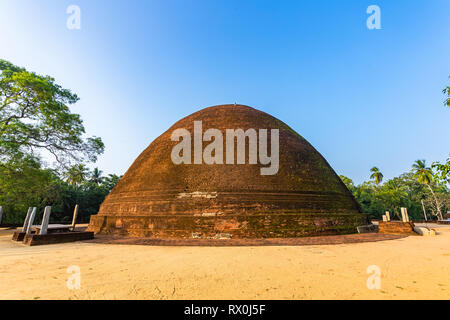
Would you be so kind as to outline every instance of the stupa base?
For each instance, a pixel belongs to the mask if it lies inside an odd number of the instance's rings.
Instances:
[[[289,238],[237,239],[167,239],[149,238],[127,237],[112,235],[97,235],[94,240],[90,240],[91,243],[133,245],[164,246],[183,246],[206,247],[224,247],[247,246],[298,246],[321,245],[334,245],[354,243],[372,242],[394,240],[404,238],[410,236],[405,234],[391,234],[367,233],[365,234],[357,234],[335,235]]]
[[[91,216],[90,224],[87,230],[99,234],[117,235],[130,237],[149,238],[195,239],[231,239],[276,238],[290,238],[329,235],[351,234],[357,232],[357,226],[368,225],[368,216],[364,214],[327,214],[321,213],[281,214],[270,214],[207,216],[173,215],[131,216],[115,216],[95,215]]]

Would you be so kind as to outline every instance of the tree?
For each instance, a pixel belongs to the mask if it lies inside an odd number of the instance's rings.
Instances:
[[[353,192],[355,188],[354,181],[349,178],[343,175],[339,175],[339,177],[342,181],[352,193],[353,193]]]
[[[103,171],[99,170],[98,168],[94,168],[91,174],[90,181],[96,185],[98,186],[98,185],[102,184],[105,178],[102,175]]]
[[[445,105],[450,107],[450,86],[447,86],[447,87],[443,89],[443,92],[446,97],[445,101],[444,102]]]
[[[85,131],[80,115],[71,113],[68,106],[76,103],[79,99],[77,95],[55,83],[54,79],[48,76],[42,76],[14,65],[0,58],[0,162],[4,163],[13,159],[21,159],[26,155],[39,158],[40,152],[47,152],[53,155],[58,163],[67,167],[70,162],[96,161],[98,155],[104,152],[104,145],[100,137],[83,138]]]
[[[103,184],[108,190],[109,191],[113,189],[114,187],[119,181],[122,177],[114,174],[109,174],[108,177],[107,177],[104,179]]]
[[[67,183],[76,187],[77,187],[85,181],[88,175],[88,171],[84,164],[79,164],[73,166],[67,170],[64,174]]]
[[[374,188],[374,182],[364,182],[355,186],[352,180],[344,176],[340,176],[341,180],[343,181],[359,203],[363,212],[368,213],[372,219],[381,219],[382,215],[387,211],[391,212],[391,215],[400,218],[400,208],[403,207],[407,208],[409,216],[415,219],[423,220],[423,210],[422,203],[423,201],[427,211],[440,218],[437,208],[440,208],[441,213],[450,209],[450,194],[449,185],[444,180],[438,177],[444,176],[447,177],[446,169],[442,172],[438,170],[434,172],[429,168],[427,168],[424,161],[420,161],[420,164],[416,163],[417,170],[412,170],[397,177],[393,178]],[[431,172],[431,178],[428,172],[423,173],[423,167]],[[419,176],[417,172],[422,172],[425,177],[418,178]],[[447,168],[448,163],[441,165]],[[433,193],[429,192],[431,187]],[[438,164],[437,161],[434,165]]]
[[[33,206],[40,208],[43,200],[47,193],[55,174],[52,170],[41,168],[41,164],[32,157],[25,157],[23,161],[6,163],[0,165],[0,203],[5,209],[4,223],[15,223],[22,222],[25,217],[28,207]],[[36,216],[36,221],[39,219]]]
[[[0,59],[0,204],[5,207],[5,219],[10,223],[22,223],[29,206],[36,206],[40,215],[46,205],[52,206],[52,221],[70,221],[75,204],[80,204],[80,219],[87,222],[90,214],[96,213],[104,198],[113,186],[111,181],[107,186],[103,182],[102,172],[95,168],[91,176],[83,163],[90,161],[95,162],[97,158],[104,150],[103,141],[97,137],[86,137],[82,120],[78,114],[71,113],[69,107],[79,100],[77,95],[57,84],[52,77],[39,75]],[[46,168],[42,159],[48,159],[52,155],[57,164],[57,170]],[[86,178],[92,178],[93,182],[86,183]],[[60,176],[57,171],[65,172]],[[62,181],[61,176],[67,181]]]
[[[418,182],[427,186],[433,197],[438,215],[442,221],[443,218],[441,210],[441,205],[436,195],[431,186],[431,184],[433,181],[433,173],[431,168],[427,167],[426,166],[425,160],[416,160],[412,167],[412,172],[413,170],[414,176]]]
[[[374,182],[378,185],[382,182],[383,178],[383,174],[381,173],[377,167],[372,167],[370,170],[372,173],[370,177],[370,178],[374,180]]]
[[[430,198],[425,199],[424,202],[425,206],[429,208],[431,211],[433,215],[438,216],[441,212],[442,214],[442,208],[450,208],[450,194],[439,193],[435,195],[437,196],[438,201],[437,203],[434,199]],[[439,206],[438,208],[437,204],[438,202]]]
[[[400,207],[406,207],[408,203],[408,195],[407,188],[399,178],[395,178],[388,181],[382,186],[378,192],[377,196],[381,201],[383,203],[383,207],[400,218],[401,212]]]
[[[441,164],[440,162],[433,162],[432,166],[431,167],[436,170],[435,178],[439,183],[446,184],[450,184],[450,158],[448,158],[446,163]]]

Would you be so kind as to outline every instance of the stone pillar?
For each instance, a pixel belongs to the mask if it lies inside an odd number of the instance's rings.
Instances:
[[[78,215],[79,207],[77,203],[75,206],[73,217],[73,218],[71,226],[72,227],[72,231],[74,231],[76,223],[77,215]]]
[[[402,222],[406,222],[405,218],[404,209],[402,206],[401,209]]]
[[[387,221],[390,221],[390,216],[389,211],[385,211],[387,212],[385,213]]]
[[[27,233],[25,234],[31,234],[31,231],[34,220],[36,213],[37,208],[35,206],[31,212],[28,222],[27,228],[25,232]]]
[[[3,206],[0,206],[0,225],[1,225],[3,214],[4,211]]]
[[[43,235],[47,234],[47,232],[49,221],[51,210],[51,206],[46,206],[45,208],[43,217],[41,225],[40,232],[39,234]]]
[[[31,213],[33,209],[34,208],[30,207],[29,208],[26,215],[23,226],[22,231],[22,232],[26,232],[28,227],[29,221],[31,214]]]
[[[409,218],[407,210],[407,208],[404,208],[405,215],[406,221],[407,222],[411,221],[409,219]]]

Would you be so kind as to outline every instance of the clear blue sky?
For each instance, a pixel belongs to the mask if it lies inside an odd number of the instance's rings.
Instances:
[[[450,151],[450,109],[444,107],[442,89],[450,83],[450,0],[370,1],[302,1],[160,0],[156,1],[0,0],[0,57],[38,73],[52,75],[62,86],[72,89],[82,100],[71,108],[73,112],[81,114],[88,134],[102,137],[107,149],[96,165],[106,173],[122,174],[151,141],[182,117],[207,106],[235,102],[252,106],[269,113],[284,121],[308,140],[322,153],[336,171],[360,182],[368,179],[370,168],[376,164],[388,179],[408,170],[415,159],[424,158],[429,162],[446,158]],[[366,7],[376,3],[381,9],[381,30],[368,30],[366,26]],[[73,3],[81,8],[81,30],[68,30],[66,9]]]

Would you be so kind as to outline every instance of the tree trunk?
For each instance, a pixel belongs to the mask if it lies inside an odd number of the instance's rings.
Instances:
[[[443,220],[443,218],[440,207],[440,204],[434,192],[429,184],[427,184],[427,185],[431,192],[435,201],[438,214],[439,214],[440,220]]]
[[[427,217],[425,208],[424,203],[422,198],[421,202],[424,215],[425,219],[425,221],[427,221]]]

